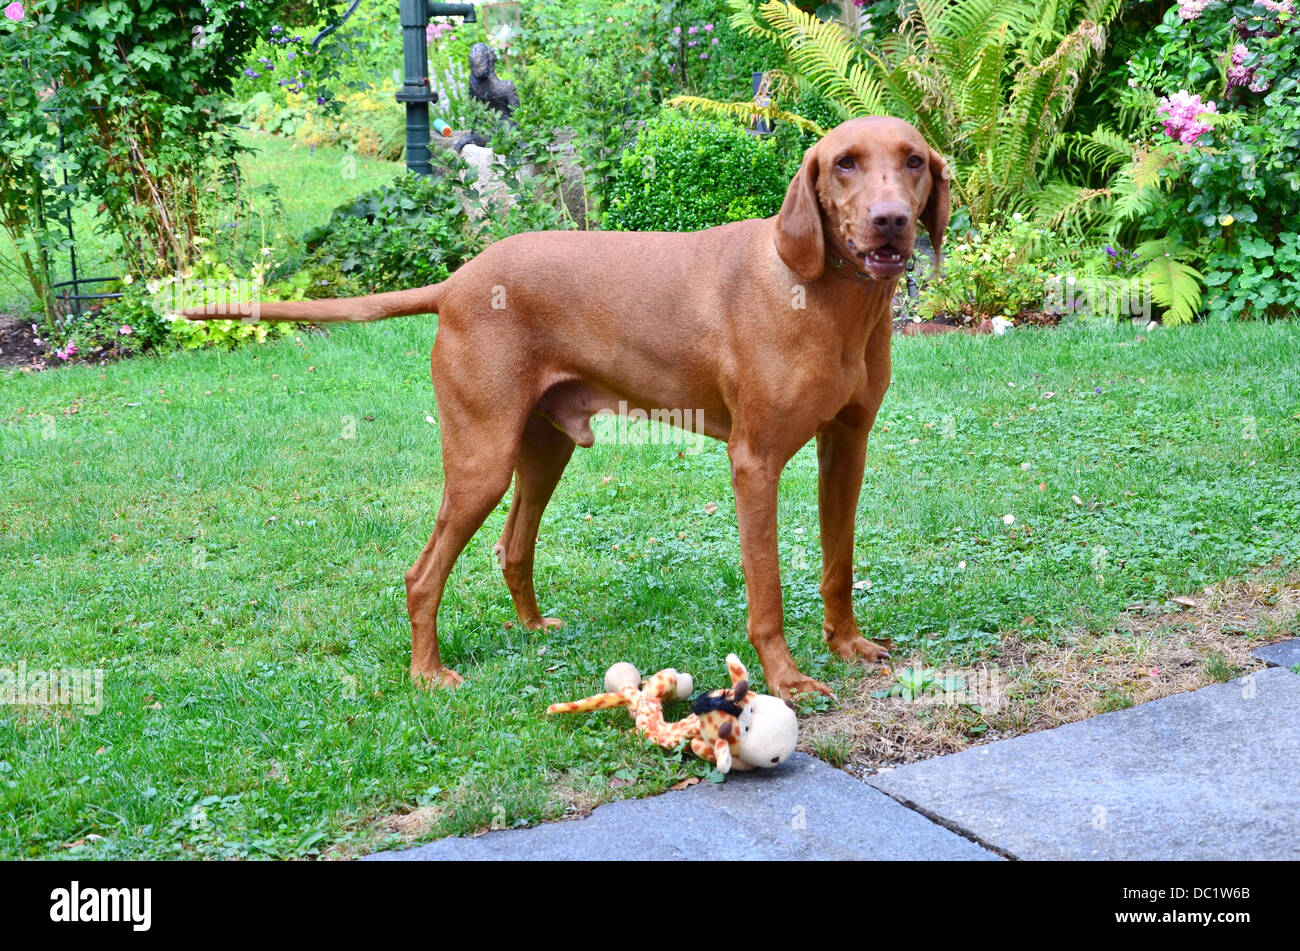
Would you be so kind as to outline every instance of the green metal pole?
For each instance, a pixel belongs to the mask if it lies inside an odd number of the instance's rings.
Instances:
[[[396,100],[406,105],[406,164],[409,171],[424,175],[431,174],[429,145],[430,137],[429,103],[437,98],[431,88],[428,75],[427,28],[429,20],[429,0],[400,0],[400,23],[402,28],[404,55],[404,80],[402,88],[396,93]]]

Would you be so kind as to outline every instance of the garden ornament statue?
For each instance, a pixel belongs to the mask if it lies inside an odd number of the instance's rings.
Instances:
[[[486,43],[478,42],[471,47],[468,57],[470,74],[468,84],[470,97],[485,103],[501,115],[502,119],[513,124],[512,110],[520,104],[514,83],[502,79],[496,75],[496,54]],[[485,137],[476,131],[471,130],[458,138],[453,147],[458,155],[465,145],[488,146]]]
[[[471,47],[468,57],[470,70],[469,89],[471,96],[489,105],[506,119],[510,118],[513,109],[519,105],[518,94],[514,83],[499,78],[495,70],[497,58],[496,53],[486,43],[478,42]]]

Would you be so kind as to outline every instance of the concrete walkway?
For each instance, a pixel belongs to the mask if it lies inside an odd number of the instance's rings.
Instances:
[[[1048,730],[881,772],[865,783],[801,753],[774,770],[732,775],[722,784],[705,783],[652,798],[603,804],[587,818],[465,838],[449,838],[411,849],[368,856],[369,860],[545,859],[611,860],[624,858],[697,859],[1300,859],[1300,677],[1281,665],[1241,678]]]

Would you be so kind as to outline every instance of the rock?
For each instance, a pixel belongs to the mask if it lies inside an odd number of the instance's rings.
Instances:
[[[1258,648],[1253,652],[1253,656],[1263,661],[1270,667],[1277,667],[1290,668],[1300,663],[1300,638],[1294,638]]]

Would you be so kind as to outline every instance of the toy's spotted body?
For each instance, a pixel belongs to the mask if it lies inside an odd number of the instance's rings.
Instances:
[[[677,695],[678,675],[676,670],[666,668],[650,677],[641,688],[626,685],[617,691],[599,694],[576,701],[551,704],[547,709],[547,714],[588,712],[627,706],[634,719],[636,730],[661,747],[672,750],[688,739],[692,750],[699,758],[716,763],[723,774],[732,769],[748,770],[754,768],[738,759],[743,731],[737,711],[748,704],[753,695],[748,692],[748,672],[735,654],[726,657],[732,685],[729,689],[713,691],[697,701],[697,706],[710,708],[675,722],[666,722],[663,717],[663,699]]]
[[[674,723],[665,722],[663,715],[663,699],[677,695],[677,671],[666,668],[652,676],[641,690],[627,685],[616,692],[599,694],[576,701],[551,704],[547,709],[547,714],[588,712],[627,706],[634,720],[637,731],[665,749],[674,749],[683,742],[697,736],[699,731],[698,721],[694,714]]]

